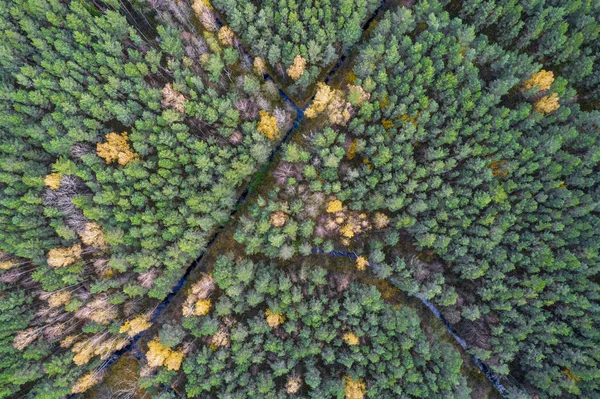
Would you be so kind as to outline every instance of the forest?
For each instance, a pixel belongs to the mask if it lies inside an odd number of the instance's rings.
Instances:
[[[4,0],[0,20],[0,398],[180,399],[193,398],[289,398],[592,399],[600,397],[600,2],[591,0],[104,0]]]

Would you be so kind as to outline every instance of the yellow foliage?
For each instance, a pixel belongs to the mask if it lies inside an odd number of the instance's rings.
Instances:
[[[495,161],[489,164],[488,167],[492,169],[492,175],[495,177],[507,177],[510,172],[506,165],[507,165],[507,161],[503,160],[499,160],[501,161]]]
[[[386,95],[379,101],[380,109],[382,110],[388,106],[389,104],[389,96],[388,94],[384,94]]]
[[[204,316],[208,314],[210,310],[211,304],[211,300],[209,299],[200,299],[196,302],[194,310],[194,315],[199,316]]]
[[[72,351],[76,353],[73,358],[74,363],[79,366],[88,363],[90,359],[94,356],[95,349],[93,344],[88,340],[86,341],[82,341],[75,344]]]
[[[145,316],[139,316],[131,320],[126,321],[120,329],[119,333],[127,333],[130,337],[134,337],[139,333],[148,329],[152,326],[152,323],[148,321]]]
[[[49,188],[53,190],[59,189],[60,185],[60,179],[61,175],[57,173],[53,173],[48,175],[47,175],[44,180],[45,185]]]
[[[554,75],[552,71],[541,70],[533,75],[529,79],[524,82],[524,88],[528,90],[537,87],[538,92],[542,91],[549,90],[554,80]]]
[[[317,83],[317,92],[313,101],[309,107],[305,110],[305,116],[309,118],[314,118],[319,114],[327,109],[327,115],[330,123],[344,125],[350,118],[350,112],[351,108],[349,103],[344,100],[343,92],[339,90],[333,90],[327,85],[321,82]]]
[[[282,324],[285,320],[285,319],[282,314],[272,312],[269,308],[265,312],[266,319],[267,323],[271,328],[275,328]]]
[[[289,376],[286,385],[286,390],[288,394],[294,394],[298,392],[302,386],[302,381],[301,377],[295,377]]]
[[[176,371],[179,370],[184,358],[184,354],[180,351],[171,351],[165,362],[165,364],[168,370],[172,370]]]
[[[202,66],[207,66],[211,58],[210,55],[211,54],[205,53],[201,55],[200,54],[199,61]]]
[[[569,369],[566,368],[562,370],[562,373],[568,377],[570,379],[577,383],[581,381],[581,378],[578,377],[572,373]]]
[[[349,223],[340,228],[340,234],[345,237],[350,238],[352,238],[353,237],[355,233],[354,234],[353,226]]]
[[[393,127],[393,121],[392,121],[388,119],[383,119],[381,123],[382,123],[382,126],[386,129],[391,129],[389,128]]]
[[[0,270],[9,270],[15,267],[16,265],[16,263],[12,260],[7,260],[3,261],[0,261]]]
[[[262,76],[265,72],[266,68],[266,64],[264,60],[263,59],[259,57],[255,57],[254,60],[253,65],[255,73]]]
[[[196,12],[199,12],[202,8],[206,8],[211,10],[214,8],[213,7],[209,0],[194,0],[192,7]]]
[[[81,258],[82,251],[81,247],[78,243],[70,248],[61,248],[51,249],[48,254],[48,258],[47,263],[51,266],[57,268],[71,265]]]
[[[305,116],[309,118],[314,118],[320,113],[324,111],[327,105],[333,97],[334,94],[330,87],[324,83],[318,81],[317,86],[317,92],[313,101],[309,107],[305,110]]]
[[[326,212],[331,213],[336,213],[342,211],[342,202],[339,200],[335,199],[335,200],[330,201],[326,210]]]
[[[146,354],[148,365],[151,367],[157,367],[165,365],[170,370],[179,370],[179,369],[184,358],[184,354],[180,351],[175,351],[161,344],[160,339],[157,337],[148,343],[149,350]]]
[[[285,213],[281,211],[277,211],[277,212],[272,213],[270,217],[270,222],[272,226],[277,227],[282,227],[286,222],[288,218],[288,217]]]
[[[104,239],[104,234],[101,228],[98,224],[93,222],[85,223],[85,227],[83,231],[79,233],[80,237],[84,244],[96,247],[97,248],[103,248],[107,246]]]
[[[277,120],[274,116],[267,112],[263,110],[259,111],[260,119],[257,128],[257,130],[265,135],[269,140],[274,141],[279,138],[279,129],[277,125]]]
[[[300,78],[303,74],[306,68],[306,59],[299,55],[295,55],[297,56],[294,59],[293,64],[287,69],[287,73],[289,77],[293,79],[294,81]]]
[[[76,313],[76,317],[82,319],[92,320],[98,323],[107,325],[118,316],[118,311],[116,307],[109,304],[107,296],[100,296],[81,307]]]
[[[129,142],[128,133],[124,132],[120,135],[113,132],[106,135],[107,143],[97,143],[97,155],[104,159],[107,164],[109,164],[117,160],[120,165],[125,165],[139,157],[131,148]]]
[[[333,124],[345,125],[349,120],[351,116],[350,112],[351,108],[349,103],[345,101],[342,95],[342,92],[336,89],[334,97],[331,100],[327,106],[327,115],[330,123]]]
[[[354,159],[356,152],[357,145],[358,143],[357,139],[354,139],[351,143],[346,155],[347,159],[350,160]]]
[[[363,256],[359,256],[356,261],[356,268],[361,271],[364,271],[369,264],[368,260],[364,257]]]
[[[550,114],[556,110],[560,107],[558,93],[552,93],[541,98],[535,103],[534,108],[537,112],[545,114]]]
[[[81,377],[77,380],[75,384],[72,388],[72,393],[75,394],[86,392],[90,388],[100,382],[102,378],[102,373],[94,370]]]
[[[364,399],[366,389],[366,385],[363,379],[354,380],[347,375],[345,377],[344,389],[345,395],[345,399]]]
[[[352,346],[360,344],[359,343],[359,337],[354,333],[350,332],[343,334],[343,340],[348,344]]]
[[[219,40],[223,45],[232,46],[235,36],[234,32],[227,26],[222,26],[219,31],[218,34],[218,38]]]
[[[157,367],[162,366],[170,355],[171,349],[165,346],[160,343],[160,339],[157,337],[148,343],[148,351],[146,354],[147,362],[150,367]]]
[[[346,80],[348,83],[353,84],[357,79],[357,75],[352,71],[350,71],[347,75]]]
[[[71,300],[71,293],[68,291],[57,291],[49,296],[48,299],[48,303],[51,308],[58,307],[63,305],[67,303]]]
[[[410,118],[407,114],[403,114],[401,115],[397,118],[401,119],[404,121],[408,121],[412,122],[415,127],[419,126],[418,125],[417,120],[419,116],[420,112],[418,112],[415,116],[411,117]]]
[[[68,348],[72,346],[76,341],[77,337],[76,335],[70,335],[66,337],[60,342],[60,347],[63,348]]]
[[[218,332],[211,337],[210,344],[212,349],[215,350],[219,347],[227,347],[230,343],[229,339],[229,335],[226,330],[225,328],[221,327]]]

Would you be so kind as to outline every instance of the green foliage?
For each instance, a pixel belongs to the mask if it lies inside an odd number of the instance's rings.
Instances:
[[[286,397],[287,379],[299,376],[303,387],[301,397],[319,397],[343,393],[344,377],[365,378],[368,397],[377,398],[404,394],[409,397],[458,398],[469,391],[460,372],[462,361],[458,352],[450,344],[442,343],[434,332],[421,330],[416,312],[407,308],[397,309],[385,303],[376,288],[349,281],[349,276],[328,272],[316,265],[287,272],[276,269],[274,265],[256,264],[247,259],[235,262],[232,256],[221,256],[217,261],[213,272],[221,292],[215,304],[216,310],[224,305],[235,308],[234,314],[187,318],[189,333],[197,338],[196,350],[187,357],[183,367],[186,380],[185,388],[188,396],[237,396]],[[284,321],[277,327],[268,326],[266,311],[280,313]],[[349,331],[360,337],[359,345],[350,345],[343,338]],[[215,344],[215,336],[227,337],[221,344]],[[250,299],[258,293],[262,297],[258,300]]]
[[[17,335],[26,331],[28,319],[18,328],[5,331],[6,368],[0,381],[0,397],[7,397],[24,387],[23,397],[65,397],[74,383],[96,360],[82,366],[70,364],[68,376],[49,375],[54,356],[72,355],[73,344],[61,347],[61,341],[73,334],[79,342],[96,336],[92,357],[106,359],[123,342],[117,331],[124,322],[155,307],[168,293],[190,263],[201,254],[212,233],[226,221],[246,183],[270,153],[273,144],[256,130],[259,109],[271,112],[281,104],[260,86],[261,77],[255,77],[241,65],[245,55],[234,48],[223,52],[216,41],[211,48],[199,32],[164,13],[152,16],[157,21],[156,31],[140,25],[146,9],[125,10],[117,1],[101,12],[91,2],[76,0],[70,2],[11,0],[0,6],[0,87],[0,190],[1,259],[17,262],[20,270],[0,270],[1,278],[17,290],[25,287],[33,292],[31,311],[39,316],[31,320],[32,342]],[[291,118],[288,110],[277,108],[279,129],[285,130]],[[48,358],[27,353],[32,347],[54,348],[55,355]],[[259,86],[249,95],[238,81],[242,75],[252,79]],[[10,342],[18,336],[27,348],[17,351]],[[201,55],[208,55],[208,62],[197,62]],[[19,361],[24,372],[15,373]],[[138,22],[127,21],[128,14]],[[57,295],[69,295],[62,301]],[[52,256],[51,250],[63,251]]]
[[[380,0],[310,1],[299,2],[291,0],[279,1],[215,0],[211,2],[224,15],[229,25],[241,38],[253,55],[267,61],[280,80],[284,81],[290,92],[297,98],[304,98],[308,93],[308,89],[322,76],[322,72],[328,70],[342,54],[347,53],[360,38],[362,31],[362,25],[371,15],[380,4]],[[306,68],[299,77],[292,80],[286,71],[294,64],[294,59],[300,55],[306,62]]]
[[[272,189],[267,205],[251,204],[248,218],[242,218],[235,239],[273,258],[277,252],[275,246],[319,247],[327,251],[348,248],[382,265],[376,269],[380,277],[394,276],[399,288],[423,296],[445,306],[444,312],[476,350],[486,354],[495,372],[524,377],[519,381],[550,397],[595,397],[598,391],[597,335],[593,327],[599,319],[596,303],[600,221],[597,216],[599,121],[598,111],[583,111],[571,82],[555,72],[555,80],[549,90],[559,96],[559,109],[542,114],[533,107],[546,92],[538,94],[523,89],[522,83],[541,69],[534,56],[494,43],[476,29],[451,16],[437,2],[417,2],[410,8],[400,7],[381,18],[352,61],[354,84],[362,87],[371,97],[355,107],[347,127],[315,128],[302,147],[296,142],[290,152],[311,151],[304,161],[290,156],[273,172],[279,186]],[[311,235],[295,237],[279,228],[257,229],[275,208],[285,211],[298,225],[311,221],[316,225]],[[354,235],[326,212],[326,205],[335,195],[347,208],[335,217],[350,218],[353,211],[368,213],[368,225],[353,229]],[[388,230],[376,231],[375,211],[388,216],[388,229],[398,229],[403,239],[390,238]],[[295,186],[287,188],[278,175],[294,176]],[[302,200],[300,211],[290,212],[283,206]],[[337,164],[328,161],[336,153],[346,154]],[[366,248],[366,236],[379,243],[373,248]],[[316,165],[315,173],[298,173]],[[583,5],[577,12],[594,13]],[[531,51],[542,51],[537,42]],[[592,58],[599,52],[587,50]],[[347,156],[354,145],[355,155]],[[576,314],[582,322],[572,322]]]

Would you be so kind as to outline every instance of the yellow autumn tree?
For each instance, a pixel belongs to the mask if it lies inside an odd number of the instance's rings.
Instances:
[[[14,260],[10,259],[6,260],[0,261],[0,270],[9,270],[17,266],[17,264]]]
[[[199,299],[195,304],[195,306],[193,314],[197,316],[204,316],[208,314],[211,306],[211,302],[210,299]]]
[[[295,376],[297,377],[289,376],[286,385],[286,390],[288,394],[294,394],[298,392],[302,386],[302,380],[300,376]]]
[[[356,334],[352,332],[347,332],[349,333],[345,333],[342,338],[346,343],[352,346],[360,344],[359,343],[359,338]]]
[[[349,160],[351,160],[355,158],[357,146],[358,146],[358,141],[357,139],[353,139],[347,151],[346,158]]]
[[[393,121],[392,121],[388,119],[383,119],[381,123],[382,125],[386,130],[392,128],[394,124]]]
[[[345,125],[350,118],[350,104],[344,100],[343,91],[331,89],[327,84],[320,82],[317,85],[317,92],[313,101],[310,106],[306,109],[305,116],[309,118],[314,118],[327,109],[327,116],[330,123],[335,124]]]
[[[309,118],[315,118],[319,114],[324,111],[331,99],[333,98],[334,94],[332,90],[329,86],[322,82],[317,82],[317,91],[314,99],[310,106],[305,110],[305,116]]]
[[[259,112],[260,118],[257,128],[257,130],[266,136],[269,140],[274,141],[279,138],[279,129],[277,125],[277,119],[273,115],[266,111],[262,110]]]
[[[72,296],[70,292],[65,290],[61,291],[58,291],[51,294],[48,298],[48,303],[51,308],[58,307],[66,304],[71,301]]]
[[[182,363],[185,357],[183,353],[179,351],[171,351],[171,352],[167,358],[165,364],[168,370],[172,370],[176,371],[180,369]]]
[[[257,74],[262,76],[265,73],[266,69],[266,65],[265,61],[261,58],[259,57],[255,57],[254,60],[253,64],[254,72]]]
[[[76,244],[69,248],[64,247],[60,248],[53,249],[49,250],[47,262],[50,266],[57,268],[68,266],[74,263],[81,258],[82,250],[80,245]]]
[[[157,337],[148,343],[148,350],[146,354],[148,365],[151,367],[155,367],[166,366],[168,370],[179,370],[179,369],[184,358],[184,354],[180,351],[175,351],[166,346],[162,345],[159,338]]]
[[[334,199],[336,200],[331,200],[328,204],[328,206],[326,210],[326,212],[331,213],[336,213],[342,211],[343,207],[342,208],[342,203],[340,200]]]
[[[272,213],[270,217],[270,224],[275,227],[282,227],[286,222],[288,218],[288,217],[285,213],[281,211],[277,211],[277,212]]]
[[[554,80],[554,75],[552,71],[541,70],[534,74],[527,80],[523,84],[524,88],[527,90],[537,87],[538,92],[542,91],[549,90]]]
[[[356,260],[356,268],[361,271],[367,270],[366,269],[369,264],[368,260],[364,257],[363,256],[359,256]]]
[[[333,97],[327,106],[327,113],[328,119],[331,124],[345,125],[349,120],[351,116],[350,112],[351,108],[349,103],[342,97],[342,91],[336,90]]]
[[[552,94],[544,96],[537,101],[534,105],[534,109],[538,112],[544,114],[549,114],[555,111],[560,107],[558,93],[552,93]]]
[[[96,370],[94,370],[79,378],[74,385],[71,392],[75,394],[86,392],[88,389],[97,384],[102,380],[102,373]]]
[[[192,285],[191,289],[182,307],[182,312],[184,317],[191,317],[195,315],[199,316],[206,315],[210,309],[211,303],[208,298],[216,287],[215,279],[210,275],[204,275],[202,278]]]
[[[351,238],[354,237],[355,233],[353,227],[353,225],[349,223],[348,223],[341,227],[339,231],[341,235],[347,238]]]
[[[106,163],[110,164],[116,161],[121,165],[125,165],[133,161],[140,156],[134,152],[131,147],[129,141],[128,133],[124,132],[120,135],[113,132],[106,135],[106,143],[98,143],[96,152],[98,156],[104,159]]]
[[[60,181],[61,175],[58,173],[51,173],[45,177],[44,182],[45,185],[52,190],[56,190],[59,189],[60,185]]]
[[[346,375],[345,377],[344,386],[345,399],[364,399],[366,389],[366,385],[363,379],[353,380],[350,376]]]
[[[194,0],[192,7],[195,11],[199,10],[203,8],[206,8],[212,11],[213,7],[209,0]]]
[[[235,35],[233,31],[227,26],[222,26],[219,31],[218,34],[218,38],[221,43],[222,44],[228,46],[232,46],[234,42]]]
[[[61,341],[60,342],[60,347],[63,348],[69,348],[74,345],[78,337],[77,335],[70,335],[66,337]]]
[[[284,316],[278,313],[273,312],[269,309],[268,308],[265,312],[266,319],[267,323],[271,328],[275,328],[282,324],[285,320]]]
[[[194,0],[192,6],[193,9],[203,27],[210,32],[216,32],[219,28],[216,16],[214,14],[212,6],[208,0]]]
[[[150,367],[159,367],[163,365],[167,360],[170,355],[171,349],[165,346],[160,343],[160,339],[157,337],[148,343],[148,350],[146,353],[147,362]]]
[[[94,355],[96,342],[92,340],[88,339],[87,340],[78,342],[73,346],[72,350],[75,354],[73,358],[74,363],[79,366],[85,364],[87,364]]]
[[[210,344],[212,349],[215,350],[220,347],[225,347],[229,346],[230,342],[229,338],[229,334],[225,328],[221,327],[210,339]]]
[[[93,222],[88,222],[90,223],[86,223],[83,231],[79,233],[80,237],[84,244],[96,247],[97,248],[105,248],[106,244],[104,238],[104,234],[101,228],[98,224]]]
[[[120,329],[119,333],[127,333],[130,337],[134,337],[139,333],[148,329],[152,326],[152,323],[148,321],[147,316],[142,315],[130,320],[126,321]]]
[[[300,55],[296,55],[291,66],[287,69],[287,73],[289,77],[295,81],[296,80],[300,78],[303,74],[306,68],[306,59]]]

